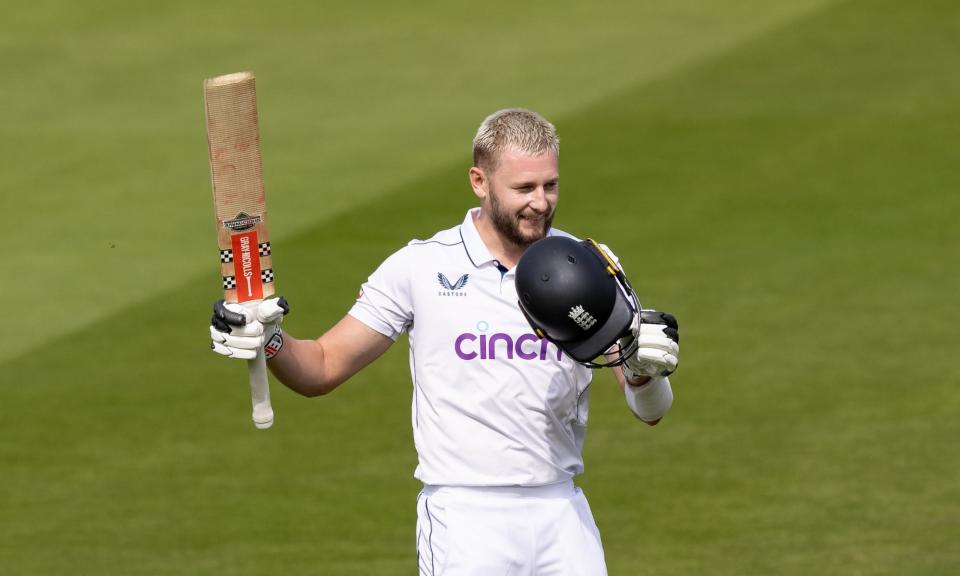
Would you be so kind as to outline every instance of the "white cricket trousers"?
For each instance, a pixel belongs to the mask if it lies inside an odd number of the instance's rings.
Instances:
[[[475,487],[425,486],[417,499],[417,551],[420,576],[603,576],[607,574],[600,536],[588,504],[581,490],[568,482],[539,487]]]

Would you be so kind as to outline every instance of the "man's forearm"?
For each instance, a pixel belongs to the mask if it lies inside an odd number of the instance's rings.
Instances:
[[[281,350],[273,358],[268,361],[268,366],[274,376],[290,389],[304,396],[311,397],[327,394],[335,388],[340,382],[332,382],[326,377],[324,349],[321,343],[316,340],[299,340],[284,332],[283,337],[284,342]]]
[[[298,393],[309,397],[327,394],[384,353],[394,341],[390,338],[376,331],[348,314],[317,340],[300,340],[283,333],[283,344],[278,353],[268,361],[268,366],[277,378],[288,387]]]

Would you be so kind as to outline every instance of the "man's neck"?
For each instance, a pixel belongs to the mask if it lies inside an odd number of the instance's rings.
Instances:
[[[473,217],[474,224],[481,239],[490,253],[500,264],[508,269],[514,268],[525,250],[527,246],[520,246],[505,238],[499,233],[489,218],[481,208]]]

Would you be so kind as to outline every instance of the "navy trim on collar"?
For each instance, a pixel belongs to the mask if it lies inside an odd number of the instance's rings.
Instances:
[[[480,268],[477,264],[473,259],[467,247],[466,241],[464,240],[462,230],[462,226],[458,228],[458,232],[461,238],[461,243],[468,258],[475,268]]]
[[[478,208],[469,209],[460,228],[460,234],[469,258],[476,268],[495,260],[480,236],[478,231],[474,222],[474,213],[480,209]]]

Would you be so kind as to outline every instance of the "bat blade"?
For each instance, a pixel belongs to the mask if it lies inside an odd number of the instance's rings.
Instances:
[[[206,127],[224,299],[228,302],[242,304],[247,310],[249,318],[261,300],[275,293],[271,246],[269,236],[262,170],[255,78],[251,72],[240,72],[204,80]],[[264,354],[261,349],[254,360],[248,362],[253,408],[253,420],[257,428],[269,428],[273,422]]]

